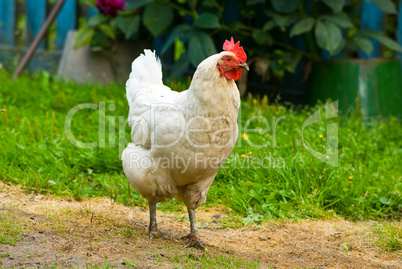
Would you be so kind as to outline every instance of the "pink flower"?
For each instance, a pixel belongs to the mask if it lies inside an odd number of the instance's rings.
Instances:
[[[128,3],[126,3],[120,0],[97,0],[96,5],[99,11],[99,12],[114,18],[115,17],[117,16],[117,11],[119,10],[123,11],[124,10],[124,6]]]

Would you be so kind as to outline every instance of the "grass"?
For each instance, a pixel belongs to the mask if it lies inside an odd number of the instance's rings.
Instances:
[[[7,213],[2,213],[0,219],[0,245],[2,244],[6,244],[15,245],[19,240],[21,235],[22,235],[24,228],[19,219],[15,219],[11,214]]]
[[[374,241],[376,246],[380,248],[385,250],[394,251],[401,250],[402,248],[402,226],[395,223],[383,223],[373,228],[374,237],[375,237]]]
[[[187,250],[186,255],[181,255],[176,252],[173,258],[177,265],[177,268],[259,268],[261,262],[257,259],[254,261],[246,261],[240,258],[231,256],[224,256],[220,255],[216,257],[212,257],[209,255],[203,255],[200,257],[195,255],[188,251]]]
[[[364,124],[361,114],[342,115],[331,119],[325,119],[325,103],[312,107],[288,107],[278,104],[268,104],[268,100],[250,97],[243,100],[240,115],[240,131],[237,145],[228,161],[219,172],[208,194],[206,206],[225,205],[233,215],[240,216],[244,224],[263,221],[268,218],[287,219],[324,218],[338,216],[354,219],[401,218],[402,168],[399,161],[402,156],[402,125],[396,118]],[[0,149],[0,180],[20,184],[44,193],[49,192],[63,196],[72,196],[78,199],[101,196],[129,205],[146,206],[146,201],[129,187],[121,167],[120,155],[126,141],[130,141],[130,129],[125,123],[128,113],[128,106],[123,85],[113,85],[106,87],[90,85],[82,86],[72,83],[53,79],[45,73],[33,77],[24,76],[15,81],[10,80],[11,74],[0,69]],[[326,142],[335,138],[327,133],[327,124],[338,124],[339,142],[336,153],[339,157],[339,165],[332,166],[317,159],[306,148],[306,144],[315,151],[325,155]],[[78,111],[71,122],[72,136],[65,133],[66,117],[71,109],[80,104],[88,104],[86,108]],[[323,120],[308,126],[303,131],[303,124],[309,116],[320,109]],[[173,199],[159,205],[161,209],[176,210],[179,203]],[[93,148],[77,147],[70,142],[72,137],[83,143],[97,143]],[[186,83],[173,82],[168,85],[177,90],[186,89]],[[306,142],[302,143],[302,132]]]

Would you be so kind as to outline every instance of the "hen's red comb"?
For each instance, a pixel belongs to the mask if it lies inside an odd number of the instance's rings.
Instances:
[[[235,53],[238,60],[244,63],[246,62],[247,58],[247,56],[245,52],[244,51],[243,47],[240,46],[240,41],[238,41],[235,45],[233,38],[232,36],[230,42],[227,39],[224,43],[223,46],[223,50],[228,51]]]

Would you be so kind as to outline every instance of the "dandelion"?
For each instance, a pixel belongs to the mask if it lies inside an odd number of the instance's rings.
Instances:
[[[249,155],[252,155],[252,152],[250,150]]]
[[[322,139],[323,139],[323,135],[321,134],[319,134],[319,138]]]
[[[244,158],[247,156],[244,154],[242,154],[241,157]]]
[[[352,180],[352,176],[349,176],[349,179]]]
[[[243,133],[241,137],[246,141],[248,140],[248,138],[247,134]]]

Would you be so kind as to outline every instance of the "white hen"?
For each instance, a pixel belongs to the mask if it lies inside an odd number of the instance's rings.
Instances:
[[[198,238],[195,222],[195,209],[205,202],[207,193],[219,169],[231,153],[236,141],[238,132],[237,123],[238,110],[240,105],[240,98],[238,89],[234,81],[240,77],[242,68],[249,69],[245,62],[247,57],[239,42],[234,45],[233,38],[223,44],[224,51],[209,57],[198,65],[188,90],[180,93],[172,91],[162,83],[161,63],[154,53],[147,49],[132,63],[132,71],[126,84],[127,98],[130,106],[129,117],[129,123],[132,128],[131,135],[133,142],[128,145],[122,156],[123,168],[128,180],[135,190],[149,200],[150,217],[149,234],[150,238],[160,234],[157,228],[156,219],[156,203],[161,202],[168,198],[174,197],[184,202],[188,208],[191,227],[187,245],[203,248]]]

